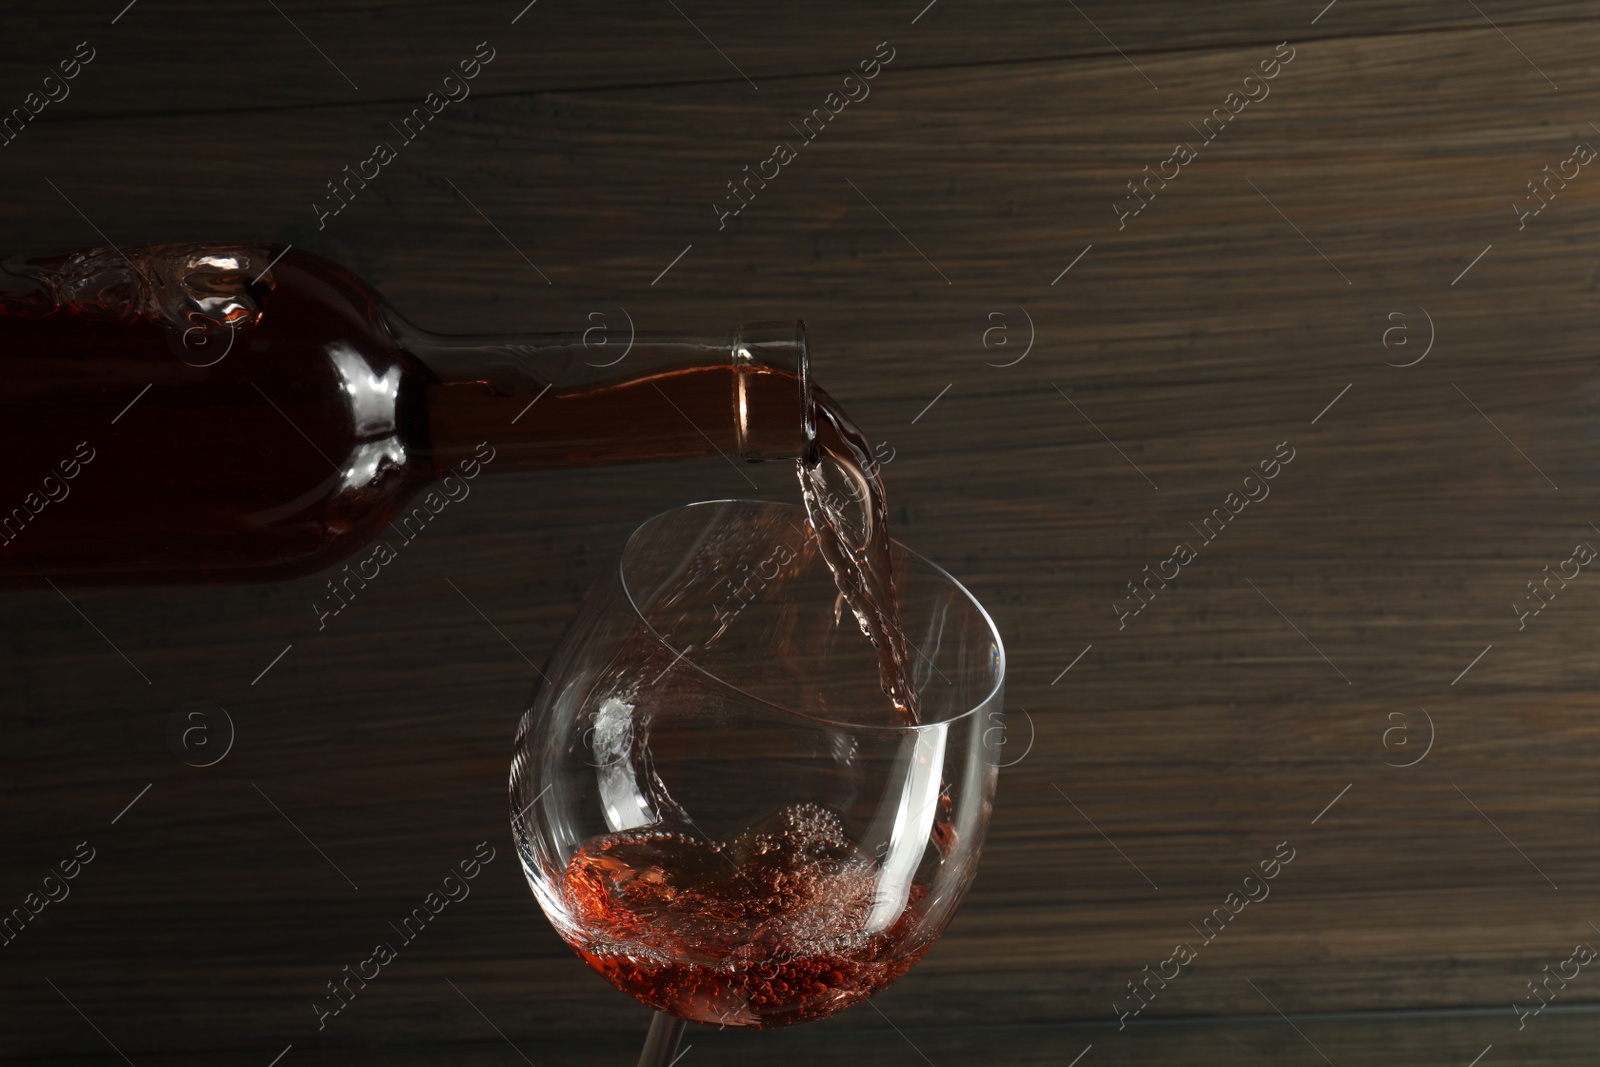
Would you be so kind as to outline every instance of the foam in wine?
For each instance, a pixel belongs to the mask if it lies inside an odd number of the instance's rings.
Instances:
[[[877,863],[849,840],[836,813],[804,802],[787,807],[762,826],[726,844],[682,834],[644,829],[593,837],[570,859],[564,881],[578,932],[569,935],[574,948],[611,983],[650,1006],[705,1024],[761,1028],[786,1025],[823,1017],[865,1000],[903,975],[925,952],[929,943],[915,939],[925,888],[914,883],[908,906],[887,930],[869,932],[879,881]]]

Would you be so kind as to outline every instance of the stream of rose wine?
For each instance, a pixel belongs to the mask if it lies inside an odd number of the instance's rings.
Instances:
[[[891,559],[886,497],[868,441],[831,398],[819,390],[816,394],[816,436],[812,453],[797,460],[797,471],[807,512],[820,549],[839,589],[840,605],[848,608],[878,652],[881,686],[893,704],[897,725],[917,725],[920,719],[910,653],[899,610]]]

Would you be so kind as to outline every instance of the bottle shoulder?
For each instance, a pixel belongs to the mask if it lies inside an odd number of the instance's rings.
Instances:
[[[25,460],[0,471],[0,501],[25,501],[56,487],[40,480],[82,441],[96,449],[96,459],[7,547],[14,561],[58,572],[79,564],[92,543],[99,576],[149,580],[190,571],[208,581],[274,578],[314,568],[358,548],[393,510],[435,477],[427,452],[423,374],[382,328],[382,297],[354,274],[313,254],[272,245],[129,248],[112,262],[94,251],[31,260],[7,291],[0,313],[0,416]]]

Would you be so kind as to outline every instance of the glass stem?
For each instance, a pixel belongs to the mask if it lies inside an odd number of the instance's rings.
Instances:
[[[638,1067],[669,1067],[676,1053],[686,1027],[685,1019],[663,1012],[656,1012],[647,1035],[638,1063]]]

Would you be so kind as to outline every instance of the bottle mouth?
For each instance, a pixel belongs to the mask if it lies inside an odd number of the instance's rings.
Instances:
[[[743,459],[753,462],[799,456],[808,463],[815,463],[817,426],[805,323],[797,320],[742,324],[736,333],[730,354],[735,369],[733,402],[738,451]],[[778,400],[772,391],[757,388],[756,377],[773,373],[795,380],[799,396],[789,393],[786,399]],[[795,439],[795,402],[798,406],[800,439]]]

